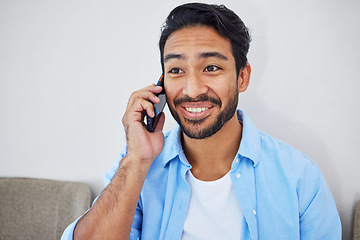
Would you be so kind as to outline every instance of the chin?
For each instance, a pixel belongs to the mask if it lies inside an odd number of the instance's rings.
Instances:
[[[214,112],[210,115],[203,118],[197,119],[185,119],[180,110],[179,114],[173,107],[168,104],[171,113],[174,118],[180,126],[181,130],[190,138],[195,139],[205,139],[210,137],[217,133],[234,115],[236,111],[238,103],[238,94],[236,89],[232,95],[232,97],[229,102],[222,111],[216,114]]]
[[[202,139],[206,139],[212,136],[217,132],[209,131],[209,129],[203,129],[197,130],[191,129],[181,128],[185,135],[188,137],[192,139],[196,139],[200,140]]]
[[[186,119],[183,121],[178,121],[179,124],[181,129],[187,137],[191,138],[192,139],[205,139],[210,137],[217,133],[223,126],[228,120],[224,121],[218,118],[210,124],[206,124],[206,120],[210,120],[206,118],[202,119],[190,120]]]

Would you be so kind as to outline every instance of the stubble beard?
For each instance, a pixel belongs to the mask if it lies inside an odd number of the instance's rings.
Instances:
[[[177,112],[168,104],[171,113],[174,118],[180,126],[181,130],[190,138],[195,139],[202,139],[209,138],[220,130],[224,125],[227,122],[233,117],[236,111],[238,103],[238,89],[236,88],[230,99],[229,104],[225,106],[224,110],[220,112],[213,124],[205,126],[202,125],[208,117],[200,119],[190,119],[184,118],[184,124],[181,120]],[[221,102],[219,98],[216,103],[221,107]],[[174,106],[177,106],[176,100],[174,100]],[[179,101],[182,102],[184,101]]]

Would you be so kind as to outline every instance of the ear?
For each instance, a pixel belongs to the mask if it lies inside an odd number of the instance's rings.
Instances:
[[[249,63],[248,62],[244,68],[240,70],[238,78],[238,89],[239,93],[241,92],[245,92],[247,90],[250,80],[251,71],[251,67]]]

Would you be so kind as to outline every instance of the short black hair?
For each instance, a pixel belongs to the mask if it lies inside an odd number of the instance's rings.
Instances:
[[[234,12],[223,5],[216,5],[200,3],[187,3],[179,6],[172,10],[168,16],[162,28],[159,44],[162,69],[164,72],[164,46],[169,36],[174,32],[183,28],[201,25],[203,26],[212,27],[221,35],[229,39],[231,43],[232,53],[235,59],[237,75],[247,64],[247,55],[251,39],[248,29],[240,18]]]

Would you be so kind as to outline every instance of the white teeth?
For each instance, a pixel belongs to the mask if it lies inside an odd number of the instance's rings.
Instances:
[[[199,113],[204,111],[208,109],[208,108],[203,107],[201,108],[190,108],[186,107],[185,109],[189,112],[194,113]]]

